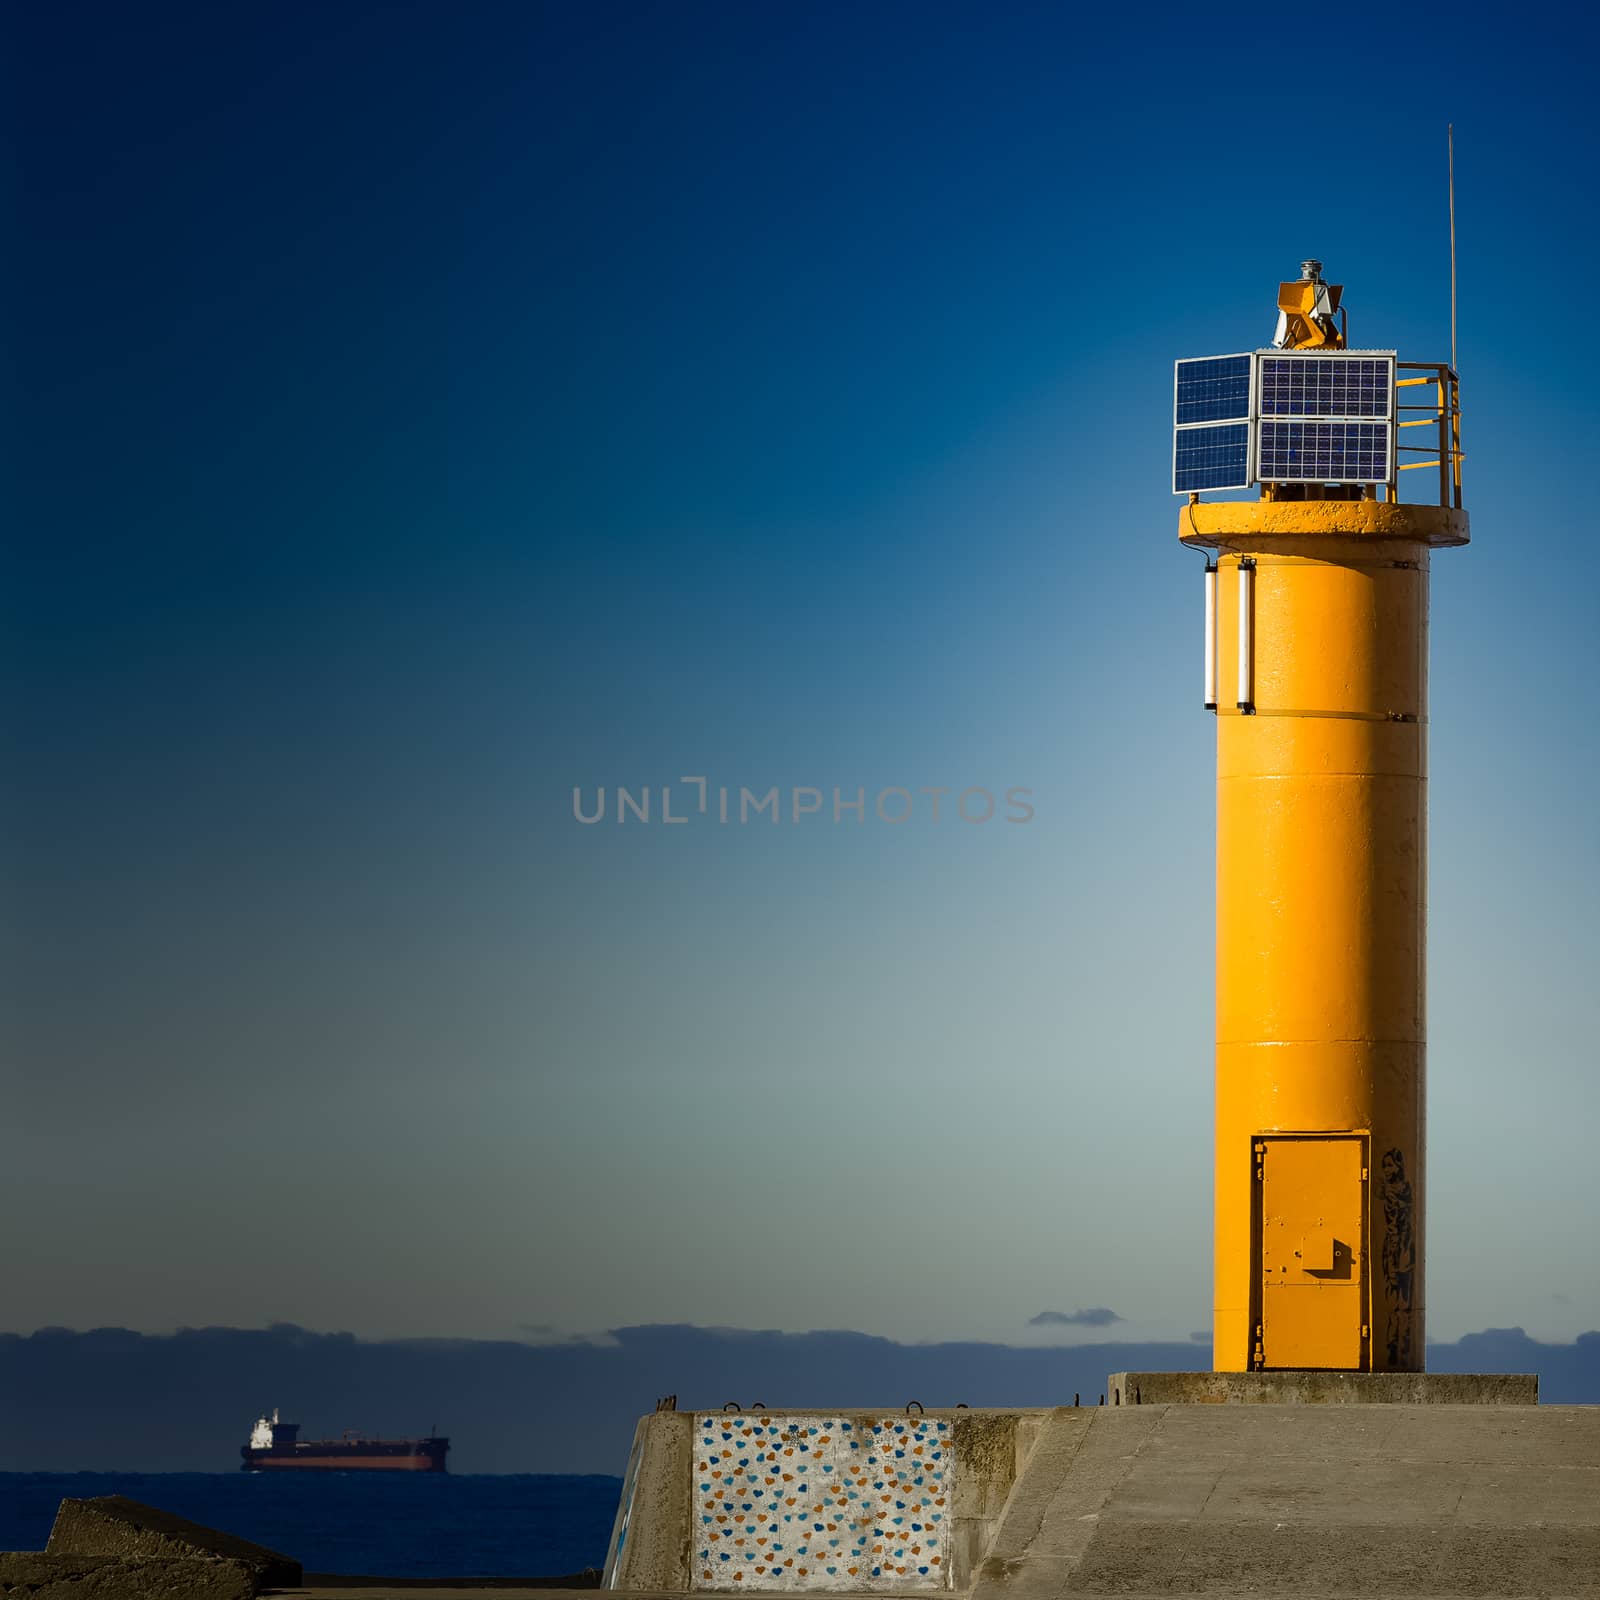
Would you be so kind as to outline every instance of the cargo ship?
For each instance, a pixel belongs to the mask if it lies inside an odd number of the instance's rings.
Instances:
[[[294,1470],[445,1472],[449,1438],[433,1435],[420,1438],[388,1439],[362,1437],[350,1430],[337,1440],[300,1440],[300,1424],[281,1422],[275,1408],[270,1417],[260,1416],[247,1444],[241,1448],[242,1471]]]

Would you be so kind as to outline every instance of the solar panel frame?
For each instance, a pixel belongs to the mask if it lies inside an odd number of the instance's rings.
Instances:
[[[1397,438],[1396,350],[1297,351],[1273,349],[1257,351],[1253,397],[1255,445],[1253,464],[1258,482],[1367,485],[1394,482]],[[1291,471],[1283,457],[1290,450],[1303,457]],[[1381,452],[1374,450],[1375,428],[1383,431]],[[1292,382],[1276,381],[1292,374]]]
[[[1376,418],[1317,418],[1293,417],[1261,417],[1256,424],[1256,471],[1260,482],[1368,485],[1388,482],[1392,474],[1394,431],[1392,424]],[[1292,463],[1286,458],[1292,453],[1302,458]]]
[[[1395,418],[1396,405],[1395,372],[1398,352],[1385,350],[1301,351],[1270,349],[1256,352],[1253,376],[1252,415],[1259,418],[1292,417],[1301,419],[1353,421]],[[1267,389],[1278,370],[1297,379],[1308,402],[1327,400],[1328,404],[1303,402],[1300,409],[1280,410]],[[1382,410],[1360,407],[1360,385],[1370,376],[1372,391],[1383,398]],[[1358,402],[1355,406],[1348,404],[1353,392]]]
[[[1183,358],[1174,362],[1174,390],[1173,413],[1175,429],[1224,422],[1247,421],[1253,415],[1256,389],[1256,352],[1237,352],[1223,355],[1194,358]],[[1184,397],[1183,392],[1184,369],[1215,364],[1244,362],[1243,372],[1236,374],[1245,384],[1237,409],[1183,420]],[[1227,381],[1224,374],[1213,375],[1213,381]]]
[[[1186,494],[1211,490],[1247,489],[1253,484],[1254,433],[1253,414],[1256,385],[1255,352],[1244,351],[1197,358],[1184,358],[1174,362],[1172,483],[1174,494]],[[1244,393],[1235,408],[1238,414],[1224,417],[1207,417],[1186,422],[1178,422],[1185,367],[1194,367],[1203,363],[1244,363],[1243,371],[1235,375],[1244,379]],[[1244,430],[1242,454],[1238,473],[1220,474],[1229,481],[1183,482],[1180,486],[1179,439],[1187,434]],[[1230,438],[1225,448],[1235,448],[1235,441]]]
[[[1195,424],[1174,429],[1173,472],[1173,494],[1185,494],[1216,490],[1247,489],[1254,483],[1255,427],[1250,418],[1211,423]],[[1192,478],[1180,481],[1180,441],[1187,441],[1190,449],[1203,448],[1208,435],[1216,448],[1239,449],[1239,469],[1237,475],[1227,471],[1218,481],[1194,482]],[[1224,441],[1217,437],[1225,433],[1242,436]]]

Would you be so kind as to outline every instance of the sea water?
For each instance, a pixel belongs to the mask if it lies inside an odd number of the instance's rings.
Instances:
[[[300,1561],[307,1572],[396,1577],[530,1577],[568,1575],[602,1567],[622,1484],[616,1477],[594,1476],[304,1472],[222,1474],[0,1473],[0,1550],[43,1549],[60,1499],[120,1494],[199,1523],[262,1544]]]

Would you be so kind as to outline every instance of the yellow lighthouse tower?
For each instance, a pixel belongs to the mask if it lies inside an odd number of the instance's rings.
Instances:
[[[1424,1359],[1426,789],[1429,565],[1433,549],[1465,544],[1457,377],[1451,365],[1399,362],[1395,351],[1349,348],[1339,286],[1323,282],[1320,263],[1307,260],[1298,281],[1281,285],[1276,340],[1268,349],[1176,363],[1173,491],[1188,496],[1179,516],[1179,539],[1206,552],[1205,703],[1217,718],[1214,1367],[1219,1371],[1306,1369],[1421,1371]],[[1259,498],[1201,503],[1206,491],[1258,489]],[[1430,503],[1399,499],[1419,468]]]

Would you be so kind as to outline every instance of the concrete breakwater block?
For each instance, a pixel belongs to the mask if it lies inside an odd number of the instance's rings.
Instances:
[[[298,1587],[302,1580],[301,1563],[282,1554],[221,1531],[211,1529],[117,1494],[89,1499],[62,1499],[46,1548],[48,1554],[67,1556],[93,1555],[156,1558],[222,1558],[252,1572],[257,1587]]]
[[[887,1588],[935,1590],[963,1587],[980,1558],[1048,1411],[960,1410],[657,1412],[639,1421],[602,1585],[632,1591],[817,1589],[841,1593]]]
[[[7,1600],[251,1600],[259,1588],[256,1572],[242,1563],[210,1556],[158,1557],[32,1552],[0,1553],[0,1595]]]

